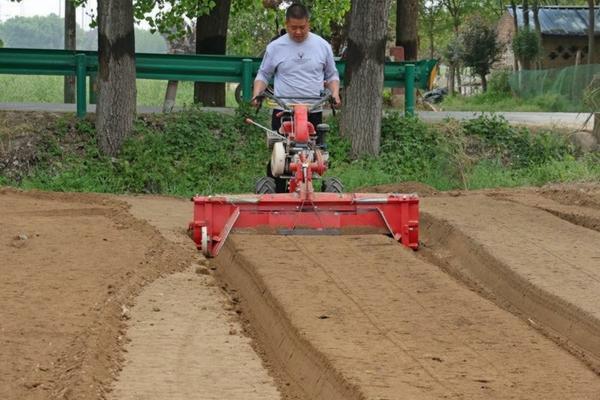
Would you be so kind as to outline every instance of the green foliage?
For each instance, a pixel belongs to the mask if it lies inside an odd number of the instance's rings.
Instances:
[[[270,41],[281,29],[285,28],[285,10],[281,7],[276,9],[264,8],[262,0],[232,0],[228,37],[228,53],[239,55],[259,55]],[[346,14],[350,8],[350,0],[308,0],[303,2],[308,8],[311,13],[311,31],[328,38],[335,34],[334,30],[340,31],[345,19]]]
[[[55,14],[51,14],[47,16],[21,17],[12,18],[0,24],[0,34],[4,39],[7,47],[60,49],[64,48],[64,20]]]
[[[436,158],[439,153],[439,138],[431,128],[416,117],[409,117],[405,118],[396,112],[391,112],[382,120],[381,137],[381,154],[382,168],[388,172],[395,171],[400,171],[406,173],[412,173],[422,171],[431,166],[431,164]],[[414,158],[415,153],[420,155]]]
[[[276,11],[269,9],[257,8],[256,4],[252,7],[242,7],[242,0],[234,1],[232,3],[232,9],[229,22],[227,44],[227,54],[246,56],[257,56],[263,52],[269,42],[283,27],[284,16],[283,11]]]
[[[428,50],[433,47],[436,46],[443,48],[447,41],[441,38],[441,37],[451,29],[445,17],[445,11],[441,2],[425,1],[421,1],[419,4],[419,20],[417,26],[419,30],[419,37],[428,39],[426,40],[420,40],[419,55],[429,54]],[[395,13],[392,13],[395,17]]]
[[[145,21],[150,25],[152,33],[159,32],[167,35],[172,38],[182,37],[186,35],[188,27],[186,20],[195,19],[200,16],[208,14],[215,5],[215,0],[135,0],[133,3],[134,18],[138,21]],[[71,0],[78,7],[87,4],[87,0]],[[93,18],[90,27],[97,27],[97,19]]]
[[[512,93],[509,81],[510,72],[506,70],[498,70],[491,73],[488,83],[488,90],[490,93],[502,95],[509,95]]]
[[[257,128],[241,123],[248,115],[267,125],[270,114],[264,112],[255,117],[253,109],[241,108],[233,115],[202,112],[195,107],[180,113],[141,117],[137,120],[134,135],[125,143],[119,157],[106,158],[97,151],[95,126],[88,120],[80,121],[72,117],[58,119],[53,127],[43,133],[37,153],[37,167],[20,183],[22,187],[61,191],[87,191],[125,193],[160,193],[189,196],[195,193],[235,193],[252,191],[255,179],[262,175],[269,156],[263,132]],[[382,148],[380,157],[351,161],[349,140],[339,136],[337,118],[328,119],[332,130],[327,139],[331,161],[328,176],[340,176],[348,191],[361,186],[417,180],[441,189],[528,185],[540,185],[551,181],[596,180],[600,178],[600,156],[591,154],[578,160],[562,137],[550,132],[533,133],[526,129],[510,127],[502,118],[485,116],[465,123],[449,121],[439,126],[430,126],[415,118],[405,118],[396,113],[389,113],[382,122]],[[0,184],[16,184],[0,173]]]
[[[52,14],[48,16],[18,17],[12,18],[3,23],[0,23],[0,35],[4,36],[6,46],[16,48],[60,49],[64,49],[64,19]],[[156,34],[152,34],[146,30],[135,28],[136,52],[161,53],[166,53],[167,46],[164,38]],[[98,35],[97,30],[91,30],[85,31],[77,25],[76,32],[77,49],[86,50],[97,50],[97,45]]]
[[[516,36],[514,38],[512,44],[512,48],[513,52],[518,59],[524,59],[533,60],[537,59],[541,55],[542,49],[541,44],[537,35],[535,32],[528,29],[520,29]]]
[[[332,26],[336,25],[341,26],[344,22],[346,14],[350,11],[350,0],[306,0],[302,2],[309,8],[311,15],[311,25],[313,31],[325,37],[329,37],[332,33]]]
[[[443,56],[446,61],[449,65],[458,66],[463,58],[464,51],[464,47],[462,42],[458,36],[451,38],[443,52]]]
[[[576,112],[581,111],[577,106],[569,102],[563,97],[557,94],[549,94],[537,96],[529,99],[524,99],[516,97],[509,93],[501,93],[489,90],[487,92],[471,96],[447,96],[443,101],[442,106],[444,110],[461,111],[486,112],[514,111],[529,112]]]
[[[42,163],[31,177],[24,182],[25,187],[42,187],[54,190],[183,194],[251,191],[253,187],[255,177],[260,175],[264,170],[267,157],[263,134],[243,123],[242,115],[232,116],[201,112],[194,107],[183,113],[170,115],[162,119],[147,117],[137,121],[134,135],[125,144],[118,158],[106,158],[99,154],[96,144],[94,128],[88,124],[78,125],[74,129],[85,132],[84,154],[69,152],[55,140],[46,141]]]
[[[499,60],[502,47],[498,41],[495,29],[480,16],[476,15],[469,19],[467,24],[460,34],[460,39],[462,46],[461,59],[464,65],[473,69],[474,73],[483,77],[489,73],[492,65]]]
[[[472,149],[476,149],[480,153],[493,156],[488,158],[496,158],[502,162],[503,166],[520,168],[541,165],[550,161],[563,161],[573,155],[573,150],[564,137],[545,131],[532,134],[530,130],[522,127],[518,128],[510,126],[506,120],[496,115],[490,115],[464,122],[464,130],[466,135],[478,139],[472,145]]]
[[[3,48],[4,47],[4,43],[2,39],[0,39],[0,48]]]
[[[600,108],[600,75],[595,76],[588,86],[584,91],[584,97],[583,102],[586,107],[591,111],[599,112]]]

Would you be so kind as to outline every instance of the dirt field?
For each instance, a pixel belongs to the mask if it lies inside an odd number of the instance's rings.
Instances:
[[[405,249],[385,236],[297,237],[233,234],[219,257],[208,263],[195,251],[184,231],[193,205],[180,199],[42,193],[0,189],[0,345],[0,399],[217,399],[221,398],[354,399],[600,399],[600,186],[596,184],[562,185],[533,189],[440,193],[416,183],[371,189],[375,191],[416,191],[422,193],[421,248],[417,253]]]

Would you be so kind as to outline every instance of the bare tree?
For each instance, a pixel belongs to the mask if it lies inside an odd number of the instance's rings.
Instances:
[[[98,60],[99,64],[98,79],[97,119],[96,124],[100,149],[105,155],[114,156],[118,153],[124,140],[131,132],[136,109],[136,85],[135,50],[133,8],[131,0],[103,0],[98,2]]]
[[[76,50],[76,8],[74,3],[70,0],[66,0],[64,9],[65,13],[64,22],[64,50]],[[75,103],[75,76],[64,76],[64,103]]]
[[[379,153],[380,144],[382,109],[383,105],[382,98],[386,41],[387,22],[390,9],[390,0],[352,0],[351,5],[345,80],[346,95],[341,123],[341,133],[351,139],[351,155],[356,158],[365,155],[375,155]]]
[[[398,0],[396,8],[396,46],[402,46],[404,49],[404,55],[406,60],[418,60],[418,33],[417,26],[419,6],[418,0]]]

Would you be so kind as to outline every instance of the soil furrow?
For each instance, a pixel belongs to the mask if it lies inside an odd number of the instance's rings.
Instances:
[[[526,320],[541,328],[580,357],[596,370],[600,370],[600,310],[598,306],[600,298],[600,236],[598,232],[574,225],[538,208],[519,204],[519,195],[512,201],[495,200],[478,195],[456,198],[425,199],[422,216],[422,237],[425,245],[421,253],[428,254],[452,274],[493,296],[496,302],[512,310]]]
[[[223,252],[215,261],[224,279],[237,289],[252,310],[251,321],[268,335],[286,335],[288,347],[282,354],[298,354],[307,361],[300,365],[292,363],[275,348],[270,352],[289,373],[303,383],[306,398],[397,398],[399,393],[413,399],[463,398],[476,399],[554,399],[573,398],[592,399],[600,396],[600,380],[590,369],[522,321],[471,291],[435,266],[423,261],[385,236],[300,237],[234,235],[229,239]],[[320,371],[336,390],[324,396],[306,373],[306,369]],[[268,346],[282,341],[269,339],[262,342]],[[349,388],[352,396],[340,392]],[[271,317],[262,313],[270,309]]]

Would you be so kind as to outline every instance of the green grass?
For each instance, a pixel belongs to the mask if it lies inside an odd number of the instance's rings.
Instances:
[[[56,76],[0,75],[0,103],[63,103],[63,77]],[[167,83],[166,81],[137,79],[137,106],[156,107],[162,107]],[[176,106],[189,105],[193,103],[193,82],[179,82],[176,100]],[[226,106],[235,108],[234,85],[229,85],[226,97]],[[90,86],[86,84],[86,88]]]
[[[579,112],[583,110],[574,107],[565,100],[557,96],[548,95],[546,96],[539,96],[532,99],[526,100],[507,94],[490,92],[471,96],[464,96],[458,95],[446,97],[439,107],[446,111],[463,111],[486,112],[508,111],[521,112]]]
[[[54,127],[42,131],[35,166],[28,170],[20,169],[7,174],[0,172],[0,183],[46,190],[121,193],[156,193],[188,196],[198,193],[240,193],[253,191],[255,180],[263,174],[268,156],[263,131],[241,123],[251,110],[237,110],[236,115],[226,115],[201,111],[193,107],[181,113],[138,117],[133,136],[128,139],[118,157],[108,158],[101,155],[97,147],[95,130],[90,120],[80,121],[71,116],[64,116],[54,122]],[[451,121],[438,126],[430,126],[415,118],[405,118],[391,111],[382,122],[381,155],[353,161],[349,156],[350,142],[338,134],[338,121],[331,118],[332,131],[328,137],[332,161],[327,175],[340,177],[348,191],[365,186],[418,180],[439,190],[542,185],[549,182],[600,181],[600,156],[597,152],[580,157],[563,137],[552,131],[532,132],[525,128],[513,128],[503,118],[486,116],[462,123]],[[269,116],[264,112],[257,117],[260,122],[267,124]]]

